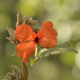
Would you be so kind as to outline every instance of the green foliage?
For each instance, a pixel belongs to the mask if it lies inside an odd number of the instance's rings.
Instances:
[[[59,54],[68,52],[72,52],[79,53],[77,51],[69,47],[71,46],[70,42],[66,42],[53,48],[44,48],[40,50],[38,54],[37,59],[39,59],[43,57],[44,57],[55,54]]]

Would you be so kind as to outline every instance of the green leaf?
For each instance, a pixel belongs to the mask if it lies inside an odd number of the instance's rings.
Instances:
[[[48,57],[49,55],[58,54],[69,52],[73,52],[78,53],[77,51],[69,47],[71,46],[70,42],[66,42],[60,45],[55,46],[57,47],[51,48],[44,48],[39,51],[38,55],[36,60],[41,58],[44,57]]]

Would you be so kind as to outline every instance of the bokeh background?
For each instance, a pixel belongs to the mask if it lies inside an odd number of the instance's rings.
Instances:
[[[32,67],[31,68],[28,64],[29,78],[31,80],[80,80],[80,0],[0,0],[0,80],[2,80],[5,76],[7,72],[12,72],[11,67],[12,65],[16,65],[21,68],[22,68],[21,58],[18,58],[17,55],[13,56],[10,55],[14,54],[15,50],[14,46],[7,40],[6,39],[5,37],[9,37],[8,30],[7,32],[6,27],[10,27],[14,29],[16,28],[16,19],[18,10],[21,9],[21,10],[24,15],[29,15],[31,18],[32,16],[34,20],[38,20],[39,26],[40,28],[45,21],[49,20],[53,22],[54,26],[58,33],[58,38],[57,36],[58,42],[57,44],[61,44],[67,41],[70,41],[72,45],[71,47],[77,50],[78,52],[78,54],[71,52],[56,55],[52,55],[47,58],[43,58]]]

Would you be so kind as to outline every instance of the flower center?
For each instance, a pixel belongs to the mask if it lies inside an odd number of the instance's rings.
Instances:
[[[36,44],[37,43],[39,42],[39,38],[37,36],[35,39]]]

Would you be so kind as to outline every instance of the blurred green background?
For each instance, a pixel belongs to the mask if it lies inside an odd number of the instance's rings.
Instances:
[[[12,72],[11,67],[12,65],[16,65],[22,68],[21,58],[18,58],[17,55],[13,56],[10,55],[14,54],[15,50],[14,46],[7,40],[6,41],[5,37],[9,37],[8,30],[7,32],[6,27],[10,27],[14,29],[16,28],[16,19],[18,10],[21,9],[21,10],[24,15],[29,15],[31,18],[32,16],[34,20],[38,20],[39,26],[40,28],[45,21],[49,20],[53,22],[54,26],[58,33],[58,38],[57,36],[58,42],[57,44],[61,44],[67,41],[70,41],[72,45],[71,47],[77,50],[78,52],[78,54],[73,53],[71,52],[58,55],[52,55],[47,58],[43,58],[32,67],[31,68],[28,64],[29,78],[31,80],[80,80],[80,0],[0,0],[0,80],[2,80],[5,76],[7,72]]]

